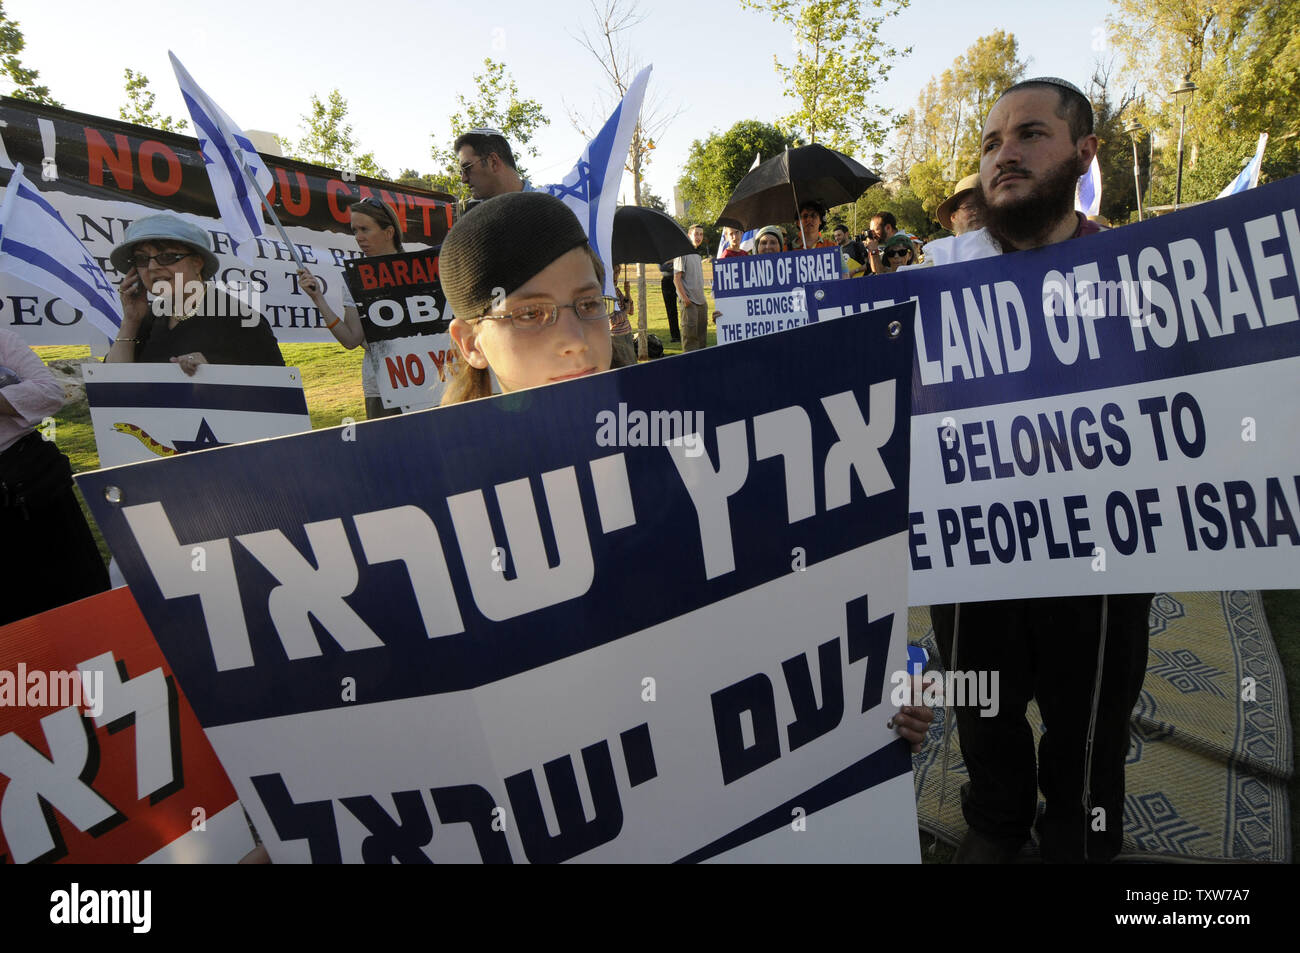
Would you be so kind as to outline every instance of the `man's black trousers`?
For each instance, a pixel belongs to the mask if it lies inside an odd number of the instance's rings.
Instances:
[[[1109,861],[1121,850],[1123,830],[1124,766],[1130,745],[1129,719],[1141,690],[1147,664],[1149,611],[1153,594],[1109,595],[1102,682],[1093,741],[1090,812],[1086,815],[1082,799],[1087,731],[1093,696],[1103,597],[1091,596],[962,603],[956,661],[952,660],[954,605],[931,606],[931,617],[946,669],[965,672],[998,672],[998,711],[995,717],[981,717],[979,709],[969,704],[956,709],[961,748],[971,781],[962,791],[963,813],[970,827],[994,838],[1023,842],[1035,821],[1038,787],[1043,793],[1047,809],[1037,821],[1042,857],[1046,861],[1077,862],[1088,861]],[[1039,745],[1036,768],[1032,732],[1024,713],[1030,698],[1037,698],[1045,730]]]

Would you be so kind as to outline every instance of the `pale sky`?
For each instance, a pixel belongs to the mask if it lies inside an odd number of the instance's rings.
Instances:
[[[573,35],[595,21],[586,0],[499,0],[483,4],[404,0],[282,2],[275,0],[170,3],[159,0],[116,8],[82,0],[7,0],[5,12],[20,25],[28,44],[21,58],[69,109],[115,118],[124,100],[123,71],[127,66],[150,77],[161,112],[187,118],[166,53],[170,47],[208,94],[243,128],[268,130],[297,139],[313,91],[323,98],[336,85],[348,101],[356,139],[394,176],[403,168],[433,171],[430,133],[446,143],[458,93],[472,99],[471,78],[488,56],[506,63],[523,96],[539,100],[551,122],[535,139],[540,155],[526,164],[535,183],[557,181],[570,169],[586,142],[567,118],[570,110],[602,119],[612,107],[598,65]],[[641,0],[649,15],[629,33],[629,44],[643,63],[654,65],[649,93],[682,112],[658,141],[647,176],[651,188],[668,201],[692,142],[742,119],[774,120],[792,108],[772,67],[772,57],[790,55],[790,38],[762,12],[741,9],[736,0]],[[916,0],[882,31],[890,43],[914,48],[877,92],[878,105],[906,110],[927,80],[944,69],[977,38],[1001,28],[1017,34],[1033,75],[1047,73],[1086,85],[1099,52],[1094,49],[1112,5],[1106,0],[1082,0],[1059,6],[988,0],[980,3]]]

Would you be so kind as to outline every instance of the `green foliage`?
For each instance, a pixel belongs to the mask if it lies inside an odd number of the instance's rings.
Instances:
[[[688,218],[711,225],[716,220],[735,188],[750,169],[756,154],[767,160],[795,143],[794,138],[779,127],[754,120],[743,120],[736,123],[723,134],[711,133],[706,140],[694,140],[677,186],[679,196],[689,207]]]
[[[189,124],[185,119],[176,120],[169,116],[163,115],[155,110],[156,95],[149,89],[150,81],[143,73],[136,73],[128,67],[124,72],[127,102],[119,110],[119,117],[125,121],[173,133],[183,133]]]
[[[431,157],[443,167],[442,189],[465,199],[469,197],[469,191],[460,180],[459,160],[451,147],[458,136],[472,128],[485,127],[497,129],[503,133],[515,157],[517,170],[522,178],[527,175],[523,162],[523,157],[536,158],[537,150],[531,143],[537,131],[551,123],[539,101],[520,98],[517,84],[504,65],[487,57],[484,61],[485,72],[473,75],[472,84],[477,91],[476,99],[470,100],[461,94],[457,94],[458,111],[449,118],[451,135],[445,147],[440,146],[435,134]]]
[[[947,173],[949,166],[938,157],[933,157],[914,164],[909,171],[908,180],[911,191],[921,202],[924,213],[933,218],[939,206],[950,194],[955,183],[949,181]]]
[[[921,91],[916,104],[903,119],[898,136],[899,146],[895,162],[890,170],[894,176],[907,178],[930,215],[949,194],[957,181],[978,169],[983,122],[999,94],[1024,76],[1027,63],[1019,58],[1018,39],[1012,34],[1000,30],[978,39],[939,76],[932,78]]]
[[[941,227],[926,209],[920,197],[908,186],[903,186],[892,192],[881,182],[866,191],[855,204],[858,232],[865,232],[872,217],[881,212],[893,212],[900,229],[923,238],[942,231]],[[846,221],[852,228],[852,216]]]
[[[668,208],[665,200],[651,191],[647,185],[642,184],[640,206],[663,212],[667,212]]]
[[[1116,11],[1111,20],[1112,39],[1124,59],[1127,77],[1143,98],[1131,111],[1150,131],[1155,141],[1148,204],[1167,204],[1174,200],[1177,176],[1177,146],[1181,106],[1170,92],[1185,76],[1198,87],[1186,110],[1183,202],[1213,199],[1240,170],[1254,150],[1260,132],[1270,134],[1260,182],[1300,173],[1300,100],[1295,91],[1300,82],[1300,3],[1283,0],[1114,0]]]
[[[376,178],[387,178],[387,173],[376,162],[373,152],[360,153],[358,144],[353,136],[351,123],[345,122],[349,106],[337,87],[330,92],[326,102],[322,102],[316,94],[312,94],[310,112],[302,117],[302,127],[307,135],[295,145],[281,136],[279,142],[286,155],[343,171],[350,171]]]
[[[10,95],[14,98],[59,107],[63,105],[50,96],[48,87],[38,83],[38,71],[24,68],[21,64],[19,55],[25,47],[25,40],[18,23],[8,18],[3,8],[3,0],[0,0],[0,74],[6,75],[18,87]]]
[[[784,84],[784,95],[797,101],[798,108],[779,122],[809,144],[819,142],[852,156],[861,150],[877,165],[884,160],[880,152],[889,131],[896,125],[892,112],[872,104],[869,99],[876,88],[885,83],[899,51],[883,42],[879,35],[883,23],[909,5],[907,0],[739,0],[742,7],[765,10],[791,33],[794,61],[784,64],[774,55],[774,65]],[[909,47],[900,52],[904,56],[911,52]]]
[[[394,181],[396,184],[410,187],[426,189],[432,191],[456,194],[455,186],[459,184],[458,182],[451,182],[444,173],[421,174],[412,169],[404,169]]]

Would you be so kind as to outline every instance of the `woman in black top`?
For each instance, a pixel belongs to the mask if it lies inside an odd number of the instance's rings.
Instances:
[[[117,337],[104,360],[108,362],[175,362],[191,376],[202,363],[279,366],[285,365],[269,322],[249,305],[220,289],[210,281],[219,263],[208,247],[205,231],[171,214],[157,214],[134,222],[110,255],[114,267],[125,275],[119,289],[124,315]]]

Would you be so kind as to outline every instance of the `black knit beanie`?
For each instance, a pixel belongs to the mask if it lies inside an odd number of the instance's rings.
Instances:
[[[495,297],[512,293],[564,254],[587,243],[587,237],[576,215],[560,200],[540,191],[501,194],[482,203],[458,221],[440,247],[439,269],[442,288],[455,316],[468,319],[478,317],[492,309]]]

